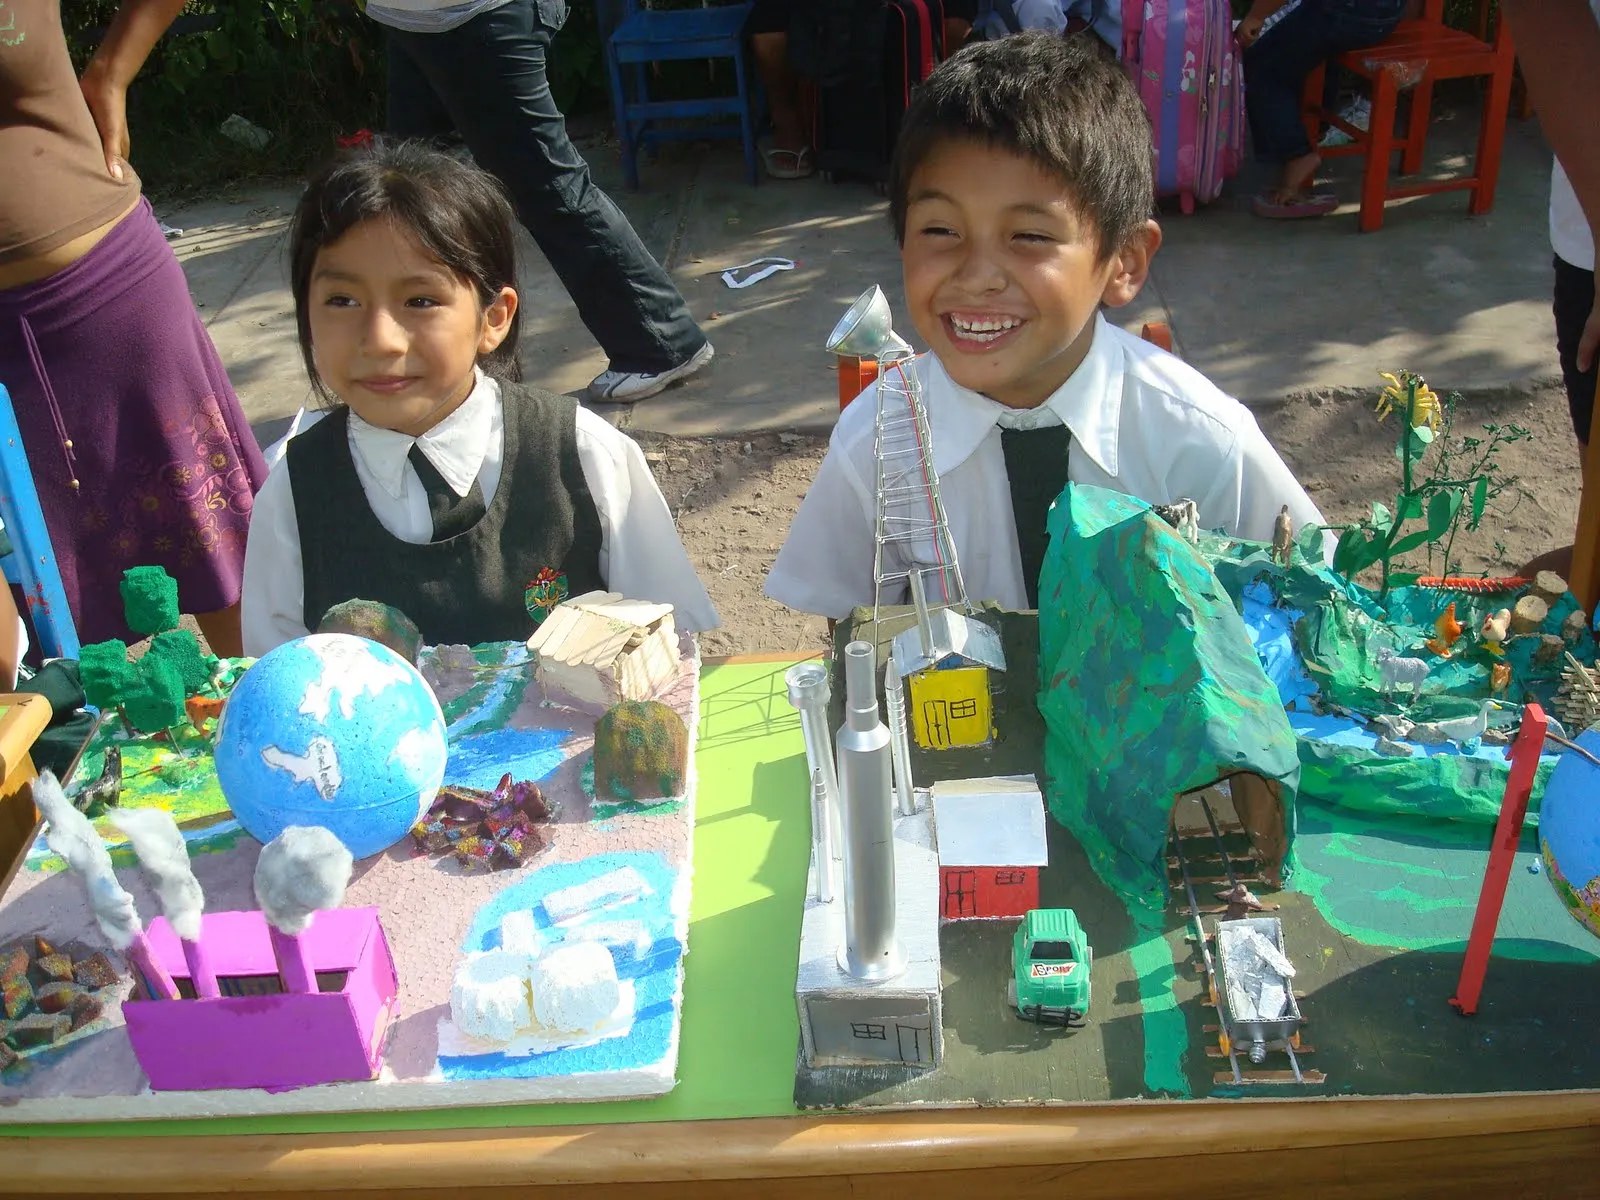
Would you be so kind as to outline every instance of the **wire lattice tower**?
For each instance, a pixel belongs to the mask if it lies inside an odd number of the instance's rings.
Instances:
[[[921,387],[910,350],[891,347],[880,353],[875,434],[876,506],[874,553],[874,621],[887,595],[892,602],[911,589],[911,575],[918,575],[930,606],[968,608],[966,592],[940,492]]]
[[[886,599],[897,600],[918,581],[931,606],[970,608],[940,492],[925,405],[911,347],[894,333],[888,303],[880,288],[873,286],[853,303],[830,335],[826,348],[839,355],[874,358],[878,365],[875,424],[874,621]]]

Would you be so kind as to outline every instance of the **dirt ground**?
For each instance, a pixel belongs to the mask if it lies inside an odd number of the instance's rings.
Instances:
[[[785,433],[736,439],[681,439],[636,432],[678,521],[681,536],[722,617],[723,626],[703,637],[704,654],[823,649],[826,622],[785,609],[762,595],[761,585],[826,449],[826,438]],[[1579,481],[1578,453],[1562,390],[1554,388],[1481,392],[1460,401],[1455,432],[1481,436],[1484,423],[1515,424],[1530,430],[1533,438],[1506,447],[1499,456],[1499,469],[1516,481],[1490,508],[1477,532],[1460,536],[1453,555],[1466,573],[1512,574],[1528,557],[1570,541],[1576,518]],[[1309,394],[1256,413],[1258,421],[1331,523],[1350,521],[1367,514],[1374,500],[1393,508],[1401,470],[1395,456],[1395,419],[1381,425],[1375,418],[1376,389],[1368,396]]]

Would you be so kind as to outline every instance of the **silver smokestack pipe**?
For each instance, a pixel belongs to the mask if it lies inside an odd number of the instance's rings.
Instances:
[[[887,710],[887,722],[890,733],[896,807],[899,815],[908,816],[915,814],[914,792],[910,763],[910,753],[903,685],[898,666],[891,654],[885,664],[885,703]]]
[[[813,824],[813,845],[817,863],[819,899],[829,903],[833,895],[834,863],[842,858],[839,790],[827,711],[831,695],[828,667],[816,662],[805,662],[790,668],[785,674],[788,701],[799,712],[809,775],[812,781],[814,805]]]
[[[892,978],[904,969],[906,960],[896,938],[896,898],[892,811],[893,797],[890,733],[881,720],[876,690],[874,645],[856,640],[845,647],[846,721],[837,734],[837,753],[844,826],[844,855],[845,941],[839,952],[840,967],[857,979],[876,982]]]

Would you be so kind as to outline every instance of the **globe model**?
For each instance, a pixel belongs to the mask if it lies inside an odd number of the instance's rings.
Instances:
[[[1550,880],[1568,910],[1593,933],[1600,936],[1600,767],[1571,752],[1563,754],[1547,784],[1540,808],[1539,825],[1541,848]],[[1600,726],[1576,739],[1589,753],[1600,754]]]
[[[235,686],[222,713],[215,748],[216,770],[223,794],[243,829],[264,845],[291,825],[323,826],[335,834],[357,860],[379,852],[401,839],[431,804],[442,782],[447,756],[445,721],[432,689],[414,667],[384,645],[346,634],[315,634],[278,646],[249,667]]]

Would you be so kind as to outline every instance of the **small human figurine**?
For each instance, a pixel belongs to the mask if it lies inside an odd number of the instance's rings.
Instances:
[[[1288,505],[1283,505],[1275,521],[1272,543],[1272,558],[1281,565],[1287,567],[1292,564],[1293,554],[1293,521]]]
[[[1509,632],[1512,611],[1508,608],[1504,608],[1485,617],[1480,627],[1480,639],[1485,649],[1490,653],[1497,656],[1505,654],[1503,644]]]

